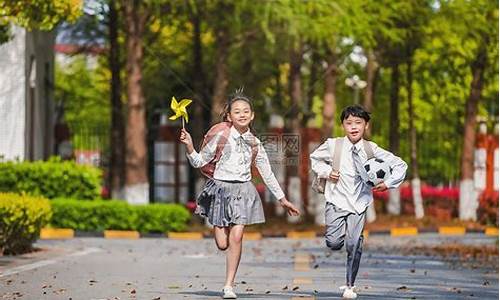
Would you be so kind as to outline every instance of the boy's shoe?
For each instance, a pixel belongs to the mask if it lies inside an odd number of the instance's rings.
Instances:
[[[230,286],[225,286],[223,289],[223,299],[237,299],[237,297],[233,290],[234,289]]]
[[[345,299],[356,299],[357,297],[357,293],[353,290],[355,290],[355,286],[351,287],[345,286],[341,286],[340,289],[343,290],[343,295],[341,296]]]

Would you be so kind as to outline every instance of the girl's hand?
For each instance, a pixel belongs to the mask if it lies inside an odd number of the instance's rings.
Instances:
[[[372,189],[373,191],[377,191],[380,192],[384,191],[388,189],[384,182],[381,182]]]
[[[180,138],[180,142],[186,145],[188,152],[189,153],[190,153],[194,150],[192,138],[190,134],[183,128],[181,130]]]
[[[334,182],[335,183],[337,182],[340,176],[340,173],[337,171],[332,170],[332,172],[330,174],[328,179]]]
[[[300,215],[300,211],[290,202],[285,198],[283,198],[279,200],[279,201],[283,208],[285,208],[287,211],[288,215],[293,216],[298,216]]]

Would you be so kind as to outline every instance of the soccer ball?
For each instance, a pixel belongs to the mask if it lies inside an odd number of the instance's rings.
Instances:
[[[368,185],[373,187],[380,183],[384,181],[389,177],[392,172],[392,170],[386,162],[377,158],[373,158],[366,161],[363,166],[366,172],[366,178],[363,178]]]

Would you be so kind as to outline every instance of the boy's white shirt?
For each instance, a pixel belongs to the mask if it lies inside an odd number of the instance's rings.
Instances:
[[[355,178],[356,174],[353,163],[351,149],[353,145],[346,135],[344,139],[339,169],[340,175],[337,183],[333,183],[330,179],[326,181],[325,191],[324,195],[327,201],[342,209],[355,213],[363,213],[373,200],[373,195],[371,187],[360,181],[355,187]],[[379,147],[374,143],[370,141],[371,146],[375,157],[386,161],[392,169],[392,173],[388,179],[384,182],[388,188],[395,188],[399,186],[405,178],[407,168],[407,164],[400,158],[389,152]],[[310,155],[312,170],[322,178],[328,178],[332,170],[331,164],[333,153],[335,153],[335,138],[329,138],[312,153]],[[364,163],[368,157],[363,145],[362,139],[354,145],[357,149],[361,159]]]
[[[258,150],[255,159],[255,164],[265,184],[277,199],[283,198],[284,194],[271,168],[267,154],[260,140],[256,137],[248,129],[245,133],[241,134],[232,126],[221,156],[215,167],[213,178],[218,180],[229,181],[237,181],[246,182],[252,179],[251,169],[252,157],[252,143],[257,143]],[[191,165],[196,168],[200,168],[209,163],[214,157],[216,153],[217,144],[222,135],[222,130],[199,152],[194,151],[190,154],[186,154]]]

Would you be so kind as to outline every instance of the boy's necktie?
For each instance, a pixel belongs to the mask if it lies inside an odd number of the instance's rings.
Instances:
[[[352,156],[353,164],[356,174],[354,182],[355,184],[356,185],[362,181],[361,173],[363,169],[363,163],[362,165],[361,159],[358,152],[360,151],[353,145],[351,149],[352,153]]]

